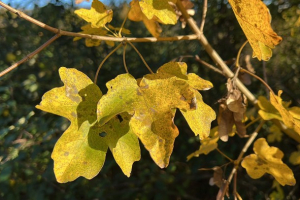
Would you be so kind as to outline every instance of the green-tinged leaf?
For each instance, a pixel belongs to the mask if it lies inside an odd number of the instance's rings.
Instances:
[[[242,167],[244,167],[251,178],[256,179],[260,178],[266,173],[270,174],[282,185],[295,185],[296,181],[293,173],[291,169],[287,165],[283,163],[281,159],[282,159],[284,155],[282,151],[275,147],[270,147],[264,138],[261,138],[254,142],[254,147],[253,149],[255,153],[245,157],[242,162]]]
[[[140,148],[138,139],[136,135],[132,131],[129,126],[130,115],[124,113],[119,117],[123,119],[119,121],[117,117],[113,118],[102,127],[100,127],[101,133],[104,132],[107,134],[104,138],[110,149],[116,161],[122,170],[125,175],[129,177],[131,172],[133,163],[140,160]]]
[[[167,63],[158,70],[156,74],[148,74],[138,82],[129,74],[120,75],[113,80],[107,83],[108,93],[98,102],[98,119],[100,124],[104,124],[114,116],[120,113],[127,112],[132,115],[130,122],[131,129],[140,139],[158,166],[165,167],[168,165],[170,155],[172,153],[174,141],[178,134],[178,130],[173,121],[176,109],[177,108],[181,110],[196,135],[200,135],[200,138],[206,138],[209,133],[211,120],[215,119],[215,114],[212,109],[202,102],[202,96],[193,88],[202,89],[206,89],[212,87],[211,83],[202,79],[194,74],[186,74],[187,66],[183,63]]]
[[[72,124],[63,134],[59,139],[56,144],[53,151],[51,156],[54,161],[54,170],[57,181],[61,183],[72,181],[82,176],[88,179],[91,179],[97,175],[101,169],[104,163],[108,146],[103,138],[99,137],[98,133],[99,129],[85,121],[79,128]]]
[[[149,20],[157,18],[161,23],[166,24],[176,24],[177,20],[177,17],[174,9],[170,4],[169,2],[174,3],[177,1],[175,0],[142,0],[144,1],[140,1],[140,6],[142,11]]]
[[[75,13],[86,21],[91,23],[91,25],[93,28],[97,28],[104,27],[107,23],[111,22],[113,15],[113,11],[111,10],[107,10],[104,4],[98,0],[93,0],[92,4],[91,9],[80,9],[75,11]]]
[[[189,103],[194,98],[192,92],[184,81],[180,81],[175,77],[160,77],[160,74],[154,74],[149,77],[152,79],[143,78],[138,86],[136,81],[130,74],[123,74],[107,83],[108,93],[101,98],[98,104],[98,119],[101,125],[110,120],[114,116],[123,112],[127,112],[133,115],[130,121],[130,126],[133,131],[140,139],[157,165],[162,168],[168,165],[170,156],[172,152],[175,138],[178,136],[178,130],[173,121],[175,113],[175,108],[187,109],[191,108]]]
[[[75,126],[79,128],[83,121],[88,120],[91,125],[96,119],[96,115],[95,117],[96,110],[95,106],[99,100],[101,98],[102,94],[98,86],[93,83],[86,75],[79,71],[75,69],[68,69],[62,66],[59,70],[60,77],[64,85],[63,87],[55,88],[51,90],[44,94],[42,98],[42,102],[35,107],[47,112],[62,116],[68,119],[73,122]]]
[[[132,163],[140,159],[140,155],[139,144],[136,137],[129,128],[129,119],[125,116],[121,122],[117,119],[113,119],[108,123],[101,127],[97,122],[97,117],[96,112],[97,104],[102,95],[100,89],[85,75],[75,69],[69,69],[62,67],[59,71],[61,78],[64,83],[64,87],[55,88],[44,94],[42,101],[36,108],[68,118],[71,122],[70,126],[58,140],[53,150],[52,157],[54,161],[54,170],[57,181],[62,183],[74,180],[80,176],[90,179],[96,176],[99,172],[104,164],[107,148],[109,147],[122,170],[128,176],[130,176]],[[123,158],[119,155],[122,154]]]

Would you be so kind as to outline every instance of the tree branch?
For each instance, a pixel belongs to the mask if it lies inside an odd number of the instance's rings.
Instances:
[[[71,32],[58,29],[50,26],[31,17],[20,11],[15,9],[8,5],[0,1],[0,6],[4,7],[5,8],[9,11],[28,21],[56,34],[59,33],[62,35],[74,37],[90,38],[90,39],[106,41],[123,42],[123,41],[138,42],[153,42],[174,41],[191,40],[195,40],[199,37],[196,35],[186,35],[182,36],[166,37],[161,37],[157,38],[153,37],[145,37],[141,38],[129,37],[118,37],[102,36],[94,35],[79,33]]]
[[[216,72],[222,75],[224,75],[224,73],[220,70],[212,65],[210,65],[210,64],[206,62],[201,59],[200,58],[197,54],[195,57],[195,60],[199,62],[203,65]]]
[[[220,197],[216,200],[222,200],[232,179],[238,168],[240,163],[241,162],[244,155],[257,136],[259,131],[262,127],[265,122],[264,119],[258,126],[255,130],[251,135],[248,140],[244,146],[237,159],[234,163],[235,163],[235,165],[230,174],[223,189],[221,190],[219,190],[217,197]]]
[[[23,63],[30,59],[41,51],[53,42],[62,35],[58,34],[60,33],[58,33],[49,40],[34,51],[26,56],[22,59],[9,67],[3,71],[1,72],[0,73],[0,77],[6,74],[12,70],[16,68]]]
[[[202,19],[200,27],[200,32],[203,32],[204,27],[205,23],[206,16],[207,10],[207,0],[204,0],[203,4],[203,8]]]
[[[206,51],[209,55],[214,61],[216,63],[221,67],[224,73],[228,78],[232,78],[234,75],[232,71],[229,68],[224,62],[218,54],[211,46],[208,42],[206,38],[203,34],[198,27],[196,23],[188,14],[182,4],[181,1],[177,1],[176,4],[178,8],[181,12],[192,30],[198,37],[198,41],[202,44]],[[247,89],[241,81],[237,79],[236,84],[237,86],[241,91],[243,93],[247,96],[248,100],[255,104],[257,100],[256,99],[252,93]]]

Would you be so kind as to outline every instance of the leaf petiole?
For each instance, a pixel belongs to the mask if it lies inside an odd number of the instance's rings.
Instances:
[[[116,51],[124,44],[120,43],[117,47],[110,52],[104,59],[99,66],[96,73],[94,81],[95,85],[97,82],[97,78],[100,70],[105,61]]]

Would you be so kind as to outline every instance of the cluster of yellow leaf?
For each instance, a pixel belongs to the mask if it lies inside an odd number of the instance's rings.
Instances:
[[[76,14],[86,21],[90,23],[80,28],[84,31],[80,32],[80,33],[103,36],[109,35],[109,31],[108,30],[114,31],[118,31],[121,29],[117,28],[116,28],[109,24],[106,28],[106,24],[112,21],[113,14],[113,10],[107,10],[104,4],[101,2],[97,0],[93,0],[92,4],[91,9],[80,9],[75,11],[75,15]],[[99,46],[101,42],[101,40],[97,40],[89,38],[86,38],[85,41],[86,46],[89,47],[95,46]],[[130,31],[128,29],[122,28],[121,32],[125,34],[130,34]],[[114,46],[114,42],[110,41],[105,41],[107,45],[112,46]],[[81,37],[76,37],[75,36],[74,41],[81,39]]]
[[[231,5],[235,15],[248,40],[253,50],[253,57],[257,57],[258,60],[265,60],[265,61],[269,60],[272,55],[272,50],[275,46],[279,44],[282,38],[275,33],[270,25],[271,21],[271,16],[268,9],[264,3],[260,0],[229,0],[230,5]]]
[[[36,106],[38,109],[65,117],[71,121],[71,125],[64,133],[55,145],[52,155],[54,162],[54,171],[58,182],[65,182],[72,181],[81,176],[91,179],[98,174],[104,163],[108,147],[125,175],[130,176],[132,164],[140,159],[140,149],[138,139],[140,139],[158,166],[167,167],[173,149],[174,141],[179,133],[173,121],[177,107],[181,111],[194,133],[202,139],[208,137],[211,122],[216,118],[214,111],[202,101],[202,97],[198,90],[205,90],[213,87],[210,82],[202,79],[195,74],[187,74],[187,67],[185,63],[178,63],[172,62],[164,65],[154,74],[148,74],[138,81],[129,74],[122,74],[107,83],[108,90],[107,94],[102,96],[100,89],[85,75],[75,69],[60,68],[59,73],[64,86],[53,89],[45,93],[40,104]]]
[[[177,16],[174,9],[170,4],[171,3],[175,4],[177,0],[145,0],[141,1],[137,0],[132,0],[130,4],[131,8],[128,14],[128,18],[133,21],[143,21],[143,22],[150,33],[155,37],[159,37],[161,30],[159,23],[166,24],[176,24],[177,20]]]
[[[149,152],[156,164],[162,168],[168,165],[170,156],[172,152],[175,139],[179,134],[178,130],[173,121],[177,107],[181,111],[194,133],[202,139],[208,137],[211,121],[215,119],[215,114],[213,110],[202,101],[201,94],[196,90],[201,90],[208,89],[212,87],[211,83],[202,79],[195,74],[187,74],[187,67],[185,63],[179,63],[171,62],[164,65],[158,69],[157,73],[153,74],[149,74],[145,76],[138,82],[129,74],[120,75],[115,79],[107,83],[108,92],[100,100],[98,104],[98,120],[100,124],[104,124],[114,116],[120,113],[127,112],[132,115],[130,122],[130,126],[135,134],[136,134]]]
[[[298,107],[293,107],[289,108],[289,106],[291,102],[286,102],[282,101],[281,97],[282,91],[280,90],[277,95],[274,95],[271,91],[270,94],[270,102],[264,97],[262,96],[258,98],[259,114],[264,120],[269,120],[276,119],[281,121],[289,128],[295,131],[298,135],[299,138],[300,134],[300,108]]]
[[[291,169],[287,165],[283,163],[281,159],[282,159],[284,155],[282,151],[275,147],[270,147],[264,138],[259,138],[261,139],[256,140],[254,144],[254,148],[253,149],[255,154],[250,155],[245,157],[242,162],[242,167],[244,167],[251,178],[256,179],[260,178],[266,173],[270,174],[282,185],[295,185],[296,181],[293,173]]]
[[[101,169],[104,163],[108,146],[109,147],[116,161],[126,175],[130,176],[132,162],[140,160],[140,149],[137,137],[132,132],[128,125],[129,117],[125,115],[122,122],[115,118],[105,125],[101,127],[96,122],[97,117],[96,114],[97,104],[102,95],[100,89],[85,75],[75,69],[68,69],[61,66],[59,73],[64,85],[63,87],[55,88],[44,94],[42,101],[36,108],[70,119],[71,124],[57,142],[54,148],[52,155],[54,162],[54,170],[57,181],[62,183],[74,180],[80,176],[90,179],[97,175]],[[105,132],[108,137],[101,137],[100,133]]]

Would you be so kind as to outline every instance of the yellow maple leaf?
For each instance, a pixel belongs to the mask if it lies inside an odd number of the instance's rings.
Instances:
[[[159,21],[160,22],[164,24],[176,24],[177,20],[177,16],[174,9],[169,3],[170,2],[174,4],[176,3],[176,0],[142,0],[140,3],[140,4],[142,11],[148,19],[158,19]]]
[[[106,23],[107,23],[111,22],[113,15],[113,11],[111,10],[107,10],[104,4],[98,0],[93,0],[92,5],[90,10],[86,9],[80,9],[75,11],[75,13],[86,21],[91,23],[91,25],[93,28],[97,28],[104,27]]]
[[[278,92],[278,96],[273,94],[274,93],[270,92],[270,101],[273,106],[277,109],[280,114],[282,118],[282,120],[287,127],[293,129],[300,135],[300,121],[299,117],[300,113],[300,108],[296,107],[291,108],[291,111],[288,111],[284,105],[282,100],[280,96],[281,96],[282,92],[280,89]]]
[[[254,144],[254,148],[253,149],[255,154],[250,155],[245,157],[242,162],[242,167],[244,167],[251,178],[256,179],[260,178],[266,173],[270,174],[282,185],[295,185],[296,181],[293,173],[291,169],[287,165],[283,163],[281,159],[282,159],[284,155],[282,151],[275,147],[270,147],[264,138],[259,138],[261,139],[256,140]]]
[[[197,109],[197,98],[194,87],[189,84],[189,76],[181,73],[184,69],[179,68],[183,65],[172,63],[175,74],[181,74],[182,76],[178,77],[171,73],[168,73],[161,69],[168,70],[168,64],[163,66],[154,74],[145,75],[142,79],[137,82],[131,75],[127,74],[120,75],[111,81],[107,83],[108,92],[100,100],[97,108],[98,120],[100,124],[104,124],[117,114],[127,112],[132,115],[130,122],[130,126],[133,131],[139,138],[149,152],[156,164],[162,168],[167,166],[172,152],[175,139],[180,133],[174,123],[174,117],[177,108],[184,112]],[[203,138],[210,133],[203,132],[210,129],[211,120],[205,120],[206,124],[200,124],[203,130],[195,134],[201,134]],[[215,117],[214,115],[203,110],[200,119],[210,116]],[[192,84],[200,87],[193,78]],[[199,80],[208,85],[208,83],[199,77]],[[203,109],[200,103],[198,109]],[[213,111],[212,109],[208,111]]]
[[[208,154],[212,151],[216,149],[218,147],[218,143],[217,143],[219,139],[218,127],[213,127],[215,128],[211,129],[209,137],[204,139],[200,141],[201,143],[199,150],[198,150],[187,156],[187,161],[191,159],[193,157],[199,157],[199,155],[203,154],[207,155]]]
[[[269,132],[270,130],[270,132],[267,137],[267,141],[271,143],[276,141],[280,142],[282,137],[282,133],[280,129],[280,127],[279,129],[276,125],[272,125],[270,128]]]
[[[297,146],[298,150],[299,151],[296,151],[292,152],[289,158],[289,162],[294,165],[300,165],[300,145]]]
[[[133,133],[129,126],[129,116],[125,114],[121,114],[122,121],[115,117],[103,126],[100,126],[97,122],[96,110],[97,104],[102,95],[100,89],[84,74],[75,69],[69,69],[62,67],[58,70],[64,86],[53,89],[44,94],[41,103],[35,107],[47,112],[62,116],[70,120],[71,124],[59,139],[55,145],[54,149],[51,156],[54,161],[54,172],[58,182],[63,183],[74,180],[80,176],[90,179],[96,176],[101,169],[104,163],[108,147],[109,147],[117,163],[120,167],[125,175],[130,176],[132,164],[140,159],[140,149],[137,136]],[[102,132],[106,133],[103,136]]]
[[[275,33],[272,28],[270,24],[271,20],[271,16],[268,9],[264,3],[260,0],[229,0],[235,15],[249,42],[253,50],[253,57],[257,57],[258,60],[265,60],[265,61],[269,60],[272,55],[272,50],[275,46],[279,44],[282,38]]]
[[[90,25],[92,24],[88,24],[83,26],[80,28],[84,31],[80,32],[81,33],[93,35],[98,35],[103,36],[107,35],[107,30],[105,30],[101,28],[94,28]],[[101,44],[101,40],[96,40],[89,38],[85,38],[85,43],[87,47],[99,46]],[[72,40],[75,41],[82,39],[81,37],[76,37]],[[108,45],[112,46],[115,44],[111,45],[109,42]]]
[[[143,22],[150,33],[155,37],[159,37],[160,34],[162,30],[158,22],[154,19],[148,19],[142,11],[140,5],[139,0],[132,0],[130,3],[131,8],[128,14],[128,19],[132,20],[133,21],[143,21]]]

